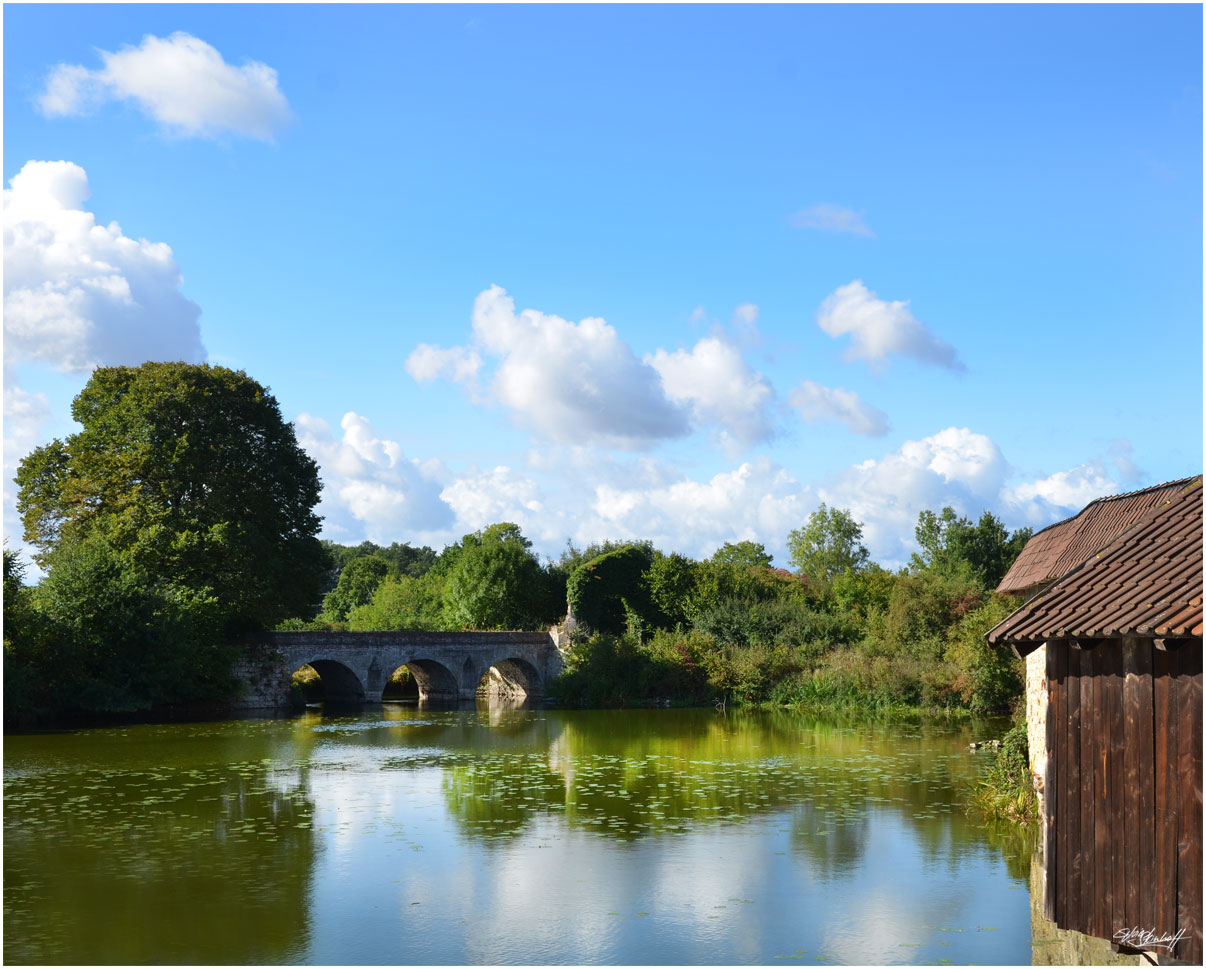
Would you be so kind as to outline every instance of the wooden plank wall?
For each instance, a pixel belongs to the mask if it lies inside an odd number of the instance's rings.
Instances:
[[[1047,723],[1048,760],[1045,855],[1047,880],[1044,914],[1058,926],[1111,940],[1120,928],[1145,929],[1159,934],[1186,931],[1174,950],[1153,950],[1192,963],[1202,963],[1202,643],[1167,652],[1156,649],[1150,640],[1106,641],[1089,650],[1063,641],[1047,643],[1049,705]]]

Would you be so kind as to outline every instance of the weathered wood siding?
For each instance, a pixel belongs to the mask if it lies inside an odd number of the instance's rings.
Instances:
[[[1170,653],[1156,649],[1150,639],[1107,641],[1087,650],[1061,640],[1047,643],[1049,707],[1047,713],[1046,846],[1047,886],[1043,913],[1060,927],[1108,939],[1124,928],[1147,930],[1160,935],[1186,933],[1174,950],[1152,950],[1192,963],[1202,963],[1202,649],[1200,641]]]

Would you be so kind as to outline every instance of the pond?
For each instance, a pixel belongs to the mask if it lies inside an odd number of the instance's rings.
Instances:
[[[1030,964],[1031,938],[1028,879],[1031,845],[1018,831],[966,815],[958,798],[979,764],[967,743],[1003,732],[1002,724],[884,723],[816,719],[793,714],[673,710],[578,711],[490,706],[437,710],[385,705],[346,713],[311,711],[297,717],[106,728],[6,737],[4,753],[4,961],[10,963],[345,964]]]

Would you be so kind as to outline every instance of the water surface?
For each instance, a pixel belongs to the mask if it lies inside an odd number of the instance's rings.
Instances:
[[[1026,840],[966,815],[957,799],[978,764],[966,743],[1002,731],[1000,725],[891,724],[827,721],[787,714],[697,710],[569,711],[492,707],[437,711],[385,706],[353,713],[98,729],[4,739],[4,960],[9,963],[626,964],[1027,963],[1031,962]]]

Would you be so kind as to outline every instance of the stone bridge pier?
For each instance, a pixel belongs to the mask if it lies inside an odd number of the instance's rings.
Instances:
[[[321,676],[328,701],[378,703],[388,680],[400,666],[406,666],[414,676],[421,701],[473,700],[483,676],[489,671],[491,692],[514,698],[541,697],[548,681],[562,670],[562,658],[553,632],[316,632],[265,632],[249,641],[235,671],[245,688],[234,706],[239,709],[276,708],[290,706],[292,674],[307,664]]]

